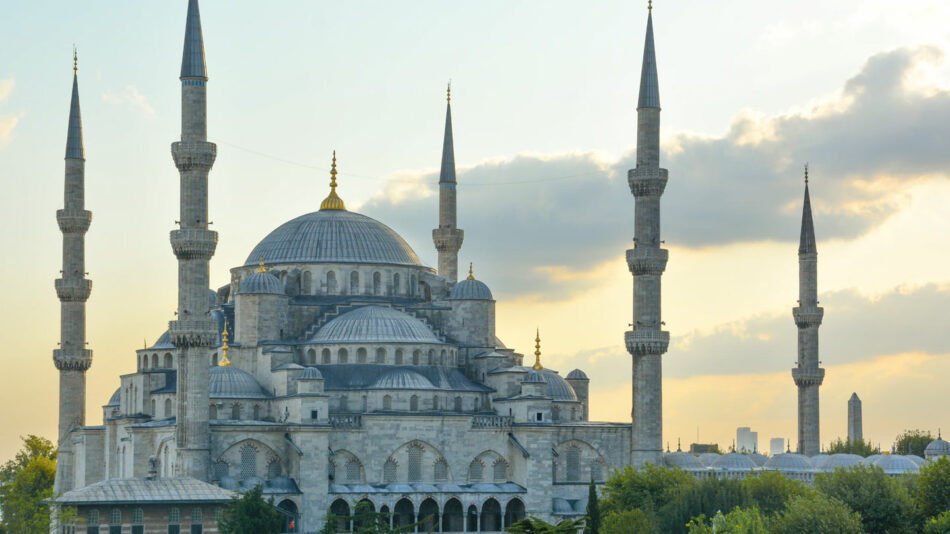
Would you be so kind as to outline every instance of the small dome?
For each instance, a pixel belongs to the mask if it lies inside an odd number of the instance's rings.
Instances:
[[[836,453],[826,458],[818,468],[824,471],[833,471],[839,468],[845,468],[861,464],[863,459],[863,458],[857,455],[844,453]]]
[[[764,469],[786,472],[814,471],[812,465],[807,458],[802,455],[794,453],[785,453],[772,456],[764,465]]]
[[[533,370],[526,374],[522,381],[523,384],[527,383],[530,384],[543,384],[547,382],[542,375],[535,370]]]
[[[120,405],[121,393],[121,386],[113,393],[108,402],[105,406],[111,407]]]
[[[216,366],[210,368],[210,390],[209,395],[211,399],[258,399],[267,398],[271,396],[264,390],[252,375],[234,366]]]
[[[925,459],[919,456],[911,454],[907,455],[905,455],[905,457],[913,462],[919,467],[923,465],[926,461]]]
[[[918,465],[911,460],[903,456],[894,454],[883,455],[875,461],[875,465],[883,469],[886,474],[890,475],[894,475],[912,473],[917,473],[919,469]]]
[[[256,272],[242,279],[237,295],[254,294],[285,295],[283,285],[277,277],[269,273],[263,272]]]
[[[388,307],[374,306],[364,306],[345,313],[331,320],[321,327],[309,341],[319,343],[442,343],[424,322],[408,314]]]
[[[768,457],[758,453],[754,452],[746,454],[746,455],[752,462],[756,467],[762,467],[769,459]]]
[[[437,389],[434,384],[421,374],[413,371],[404,367],[397,367],[380,376],[370,387],[374,389],[430,390]]]
[[[877,460],[883,456],[882,454],[873,454],[863,459],[862,462],[867,465],[874,465]]]
[[[492,300],[493,298],[491,291],[486,284],[478,280],[472,278],[459,281],[451,290],[449,300]]]
[[[670,467],[677,467],[686,470],[702,470],[706,468],[700,460],[700,459],[692,454],[680,451],[669,453],[665,453],[663,456],[664,463]]]
[[[752,461],[747,456],[737,453],[728,453],[730,454],[723,455],[716,459],[710,466],[714,469],[730,471],[750,471],[755,467]]]
[[[323,380],[323,377],[319,370],[315,367],[307,367],[301,374],[298,378],[298,380]]]
[[[718,453],[710,452],[706,452],[708,453],[703,453],[699,455],[699,459],[704,466],[710,466],[717,460],[722,456]]]
[[[566,376],[567,380],[589,380],[589,379],[585,372],[579,369],[574,369]]]
[[[821,453],[816,455],[809,458],[809,460],[814,468],[821,468],[822,464],[827,460],[829,456],[825,453]]]
[[[930,442],[925,449],[925,458],[930,459],[942,456],[950,456],[950,443],[944,440],[938,435],[937,439]]]

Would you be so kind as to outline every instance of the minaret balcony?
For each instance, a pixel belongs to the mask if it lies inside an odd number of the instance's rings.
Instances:
[[[66,233],[85,233],[89,228],[92,218],[92,212],[85,210],[64,210],[57,210],[56,217],[61,232]]]
[[[821,307],[811,307],[805,308],[801,307],[793,308],[793,315],[796,325],[800,328],[806,328],[812,326],[819,326],[822,322],[824,309]]]
[[[64,302],[85,302],[90,296],[92,285],[92,281],[84,278],[61,278],[54,281],[54,285],[59,299]]]
[[[659,355],[667,352],[670,338],[669,332],[660,330],[646,329],[638,329],[625,332],[625,342],[628,352],[632,355]]]
[[[797,367],[792,369],[792,375],[795,384],[800,387],[815,386],[819,386],[823,383],[823,379],[825,375],[825,369],[820,368]]]
[[[177,169],[182,172],[194,170],[210,170],[216,158],[216,144],[203,141],[181,141],[172,143],[171,150]]]
[[[464,238],[464,231],[459,229],[451,228],[438,228],[432,230],[433,241],[438,252],[457,252],[460,248]]]
[[[662,195],[668,180],[668,169],[653,167],[637,167],[628,171],[628,183],[632,194],[636,197],[658,197]]]
[[[633,275],[661,275],[665,270],[668,260],[668,250],[664,249],[648,247],[639,247],[626,250],[626,257],[629,269]]]
[[[53,352],[53,359],[55,367],[59,370],[86,371],[91,367],[92,351],[87,349],[79,349],[68,351],[68,353],[62,349],[55,349]]]
[[[212,347],[217,340],[218,332],[218,326],[216,322],[210,319],[181,319],[169,322],[169,333],[173,344],[177,347]]]
[[[174,253],[178,259],[210,259],[213,255],[215,251],[218,238],[217,232],[209,230],[192,228],[190,229],[181,229],[170,231],[170,237],[171,245]]]

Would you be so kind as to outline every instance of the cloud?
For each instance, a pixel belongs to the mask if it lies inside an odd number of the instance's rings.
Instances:
[[[124,90],[118,93],[110,91],[103,94],[103,100],[110,103],[117,104],[125,104],[131,109],[141,112],[146,118],[150,118],[154,117],[156,112],[148,102],[145,96],[138,90],[136,86],[130,84],[125,87]]]
[[[0,146],[6,145],[9,141],[12,135],[14,129],[22,116],[22,113],[15,115],[0,115]],[[13,91],[15,84],[15,77],[0,79],[0,103],[5,102]]]
[[[0,79],[0,103],[5,102],[9,96],[12,92],[15,85],[15,78],[6,78]]]
[[[931,87],[927,91],[906,82],[909,76],[924,66],[942,60],[942,51],[931,47],[893,50],[870,58],[834,101],[803,111],[763,119],[750,112],[739,113],[724,136],[716,138],[677,134],[665,143],[664,166],[670,169],[670,181],[663,199],[663,236],[673,245],[696,248],[746,242],[797,241],[801,215],[802,165],[812,162],[812,198],[819,239],[852,239],[876,227],[907,203],[901,188],[926,175],[941,176],[950,166],[950,154],[944,143],[950,132],[950,91]],[[619,160],[609,161],[591,151],[554,155],[520,155],[459,170],[459,226],[466,230],[460,261],[474,261],[477,270],[499,281],[492,287],[505,297],[581,290],[589,284],[591,271],[631,246],[634,201],[624,178],[635,162],[633,148]],[[412,243],[429,244],[437,213],[436,172],[402,172],[360,209],[382,220],[399,220]],[[418,251],[433,264],[434,254],[425,249]]]

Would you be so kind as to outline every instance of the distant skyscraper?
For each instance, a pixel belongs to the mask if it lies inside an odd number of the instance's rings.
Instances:
[[[784,453],[785,451],[785,439],[780,437],[775,438],[770,438],[770,455],[773,456]]]
[[[737,427],[736,448],[737,452],[757,452],[758,434],[757,432],[753,432],[750,427]]]
[[[862,405],[861,401],[855,392],[853,393],[848,402],[848,441],[863,440]]]

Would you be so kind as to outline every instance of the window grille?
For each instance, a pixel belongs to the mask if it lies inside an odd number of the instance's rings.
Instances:
[[[446,482],[448,479],[448,467],[446,462],[444,458],[439,458],[441,459],[437,460],[434,466],[434,480],[437,482]]]
[[[580,481],[580,459],[581,453],[579,448],[575,446],[572,446],[568,448],[566,455],[566,472],[567,481],[572,482]]]
[[[246,479],[250,477],[256,476],[256,461],[257,451],[249,445],[246,446],[241,449],[241,478]]]
[[[352,459],[345,465],[346,475],[346,481],[350,483],[357,483],[361,481],[360,470],[360,464],[356,459]]]
[[[214,466],[214,475],[216,480],[220,480],[225,477],[229,476],[229,466],[226,462],[222,461],[217,461]]]
[[[422,457],[423,451],[421,446],[413,445],[408,448],[408,478],[409,482],[419,482],[422,478]]]
[[[383,478],[385,483],[392,483],[396,482],[397,474],[397,465],[392,459],[388,459],[384,465],[383,472]]]
[[[144,516],[143,509],[139,508],[133,509],[132,518],[132,523],[138,525],[144,523]]]
[[[493,465],[493,478],[494,482],[505,482],[507,479],[507,464],[503,459],[498,459]]]
[[[470,481],[474,482],[478,482],[482,481],[484,465],[483,466],[482,462],[476,459],[472,462],[470,466],[469,475]]]

